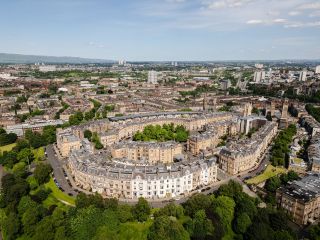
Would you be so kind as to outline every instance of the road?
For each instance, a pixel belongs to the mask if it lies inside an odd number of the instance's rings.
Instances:
[[[73,188],[68,182],[64,174],[63,167],[63,162],[60,160],[58,158],[55,154],[55,152],[53,148],[53,145],[50,145],[46,147],[47,157],[48,162],[50,163],[53,169],[53,173],[56,180],[62,189],[65,193],[75,195],[77,194],[74,190]]]

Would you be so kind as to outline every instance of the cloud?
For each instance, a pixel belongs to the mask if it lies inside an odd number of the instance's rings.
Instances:
[[[261,24],[265,25],[282,24],[286,23],[287,21],[286,19],[278,18],[276,19],[270,19],[272,20],[268,19],[267,20],[255,19],[249,20],[245,23],[251,25],[256,25]]]
[[[287,14],[290,16],[297,16],[301,14],[301,12],[299,11],[291,11]]]
[[[263,24],[265,22],[263,20],[257,19],[251,19],[253,20],[249,20],[245,23],[253,25],[259,24]]]
[[[209,9],[215,9],[228,8],[232,8],[241,7],[245,5],[246,5],[252,1],[253,0],[219,0],[217,1],[213,1],[211,2],[207,5]]]
[[[320,11],[316,11],[314,12],[313,12],[310,14],[308,15],[311,17],[320,17]]]
[[[300,22],[290,23],[283,26],[286,28],[297,28],[312,27],[320,27],[320,21],[315,21],[317,22]]]
[[[186,1],[184,0],[166,0],[166,2],[177,3],[182,3]]]
[[[104,48],[105,46],[105,45],[97,43],[93,41],[91,41],[86,44],[92,47],[100,48]]]
[[[285,19],[279,18],[277,19],[273,19],[272,22],[275,23],[284,23],[288,21]]]
[[[215,0],[167,0],[157,1],[141,0],[138,10],[140,14],[152,18],[157,21],[157,27],[171,29],[175,28],[180,29],[205,29],[221,31],[234,31],[256,25],[261,25],[265,27],[271,27],[271,26],[291,28],[305,25],[311,27],[317,27],[316,23],[309,23],[310,17],[314,17],[316,21],[320,11],[316,9],[320,3],[314,2],[306,2],[306,0]]]
[[[307,10],[311,10],[320,9],[320,2],[313,2],[309,3],[306,3],[299,6],[298,9]]]

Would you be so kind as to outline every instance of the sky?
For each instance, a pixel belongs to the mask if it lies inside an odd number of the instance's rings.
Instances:
[[[197,61],[230,60],[261,60],[284,59],[320,59],[320,0],[0,0],[0,52],[25,54],[59,56],[68,56],[131,61]]]

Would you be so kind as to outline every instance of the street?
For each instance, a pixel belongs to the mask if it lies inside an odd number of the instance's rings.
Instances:
[[[46,148],[47,155],[47,159],[48,161],[51,165],[53,169],[53,173],[56,180],[65,193],[74,195],[74,197],[77,193],[74,190],[72,186],[70,186],[64,174],[62,165],[63,163],[58,158],[55,154],[55,152],[53,148],[53,145],[48,145]]]

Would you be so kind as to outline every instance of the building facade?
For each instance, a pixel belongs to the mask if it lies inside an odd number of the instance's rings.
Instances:
[[[265,122],[267,123],[263,126],[249,138],[232,143],[229,144],[220,151],[219,158],[219,167],[223,170],[229,174],[234,175],[252,168],[256,165],[262,155],[267,148],[277,132],[277,124],[272,122]]]
[[[300,225],[305,225],[316,222],[320,216],[320,174],[310,172],[309,174],[300,180],[293,181],[293,182],[279,188],[276,192],[276,196],[278,207],[281,207],[284,211],[291,216],[294,222]]]

